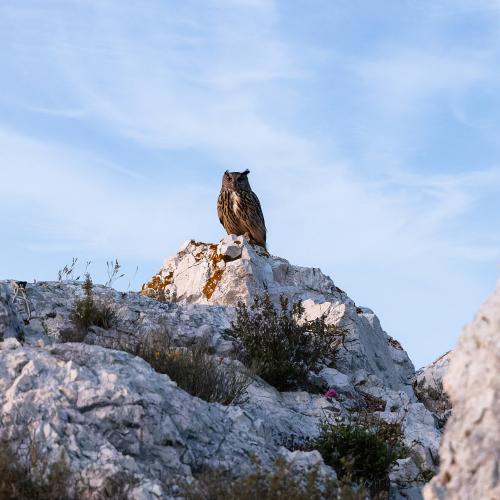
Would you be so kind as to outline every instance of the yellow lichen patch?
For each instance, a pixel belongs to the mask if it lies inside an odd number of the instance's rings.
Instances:
[[[224,273],[224,269],[219,269],[218,264],[223,261],[226,262],[227,258],[217,252],[217,245],[213,244],[209,244],[209,248],[211,252],[208,258],[210,265],[211,269],[213,273],[206,283],[202,291],[206,298],[209,299],[211,298],[214,292]]]
[[[240,258],[239,256],[234,258],[232,258],[226,255],[222,255],[218,253],[217,252],[217,246],[215,245],[211,248],[212,252],[209,257],[209,260],[211,264],[212,269],[217,269],[220,262],[231,262]]]
[[[141,290],[141,294],[147,296],[151,298],[156,298],[159,296],[164,296],[166,287],[173,283],[173,276],[174,274],[173,271],[169,272],[165,278],[163,278],[158,274],[152,277],[150,281],[142,286]]]
[[[203,289],[203,293],[207,299],[210,299],[214,292],[218,284],[221,279],[224,272],[224,270],[216,270],[214,274],[208,279]]]
[[[212,249],[211,248],[212,252],[209,257],[210,262],[212,267],[212,269],[216,269],[219,262],[224,261],[224,256],[221,255],[217,253],[217,246],[214,246],[216,247]]]
[[[217,246],[217,245],[211,243],[199,242],[194,240],[190,240],[191,245],[195,247],[204,247],[206,248],[201,248],[198,252],[193,254],[194,257],[196,262],[198,262],[202,260],[207,252],[210,251],[213,253],[216,252]]]
[[[153,276],[151,280],[147,283],[142,285],[142,291],[144,291],[148,289],[155,289],[161,286],[162,285],[162,281],[161,277],[157,274],[158,275]]]

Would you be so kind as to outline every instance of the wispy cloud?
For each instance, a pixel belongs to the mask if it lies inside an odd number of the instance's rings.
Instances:
[[[491,67],[492,59],[482,52],[466,51],[454,51],[437,54],[430,48],[426,51],[419,50],[412,47],[406,49],[399,47],[390,47],[381,54],[373,56],[368,60],[356,62],[355,68],[367,90],[373,97],[373,103],[386,111],[399,113],[416,112],[423,113],[426,106],[432,106],[436,97],[450,98],[455,94],[465,92],[475,85],[483,83],[494,76]]]
[[[187,237],[217,239],[221,234],[214,207],[221,170],[251,168],[253,185],[262,199],[270,232],[271,249],[301,264],[320,265],[351,283],[361,283],[358,293],[376,302],[379,297],[412,296],[416,300],[439,301],[444,289],[456,296],[480,265],[496,271],[499,253],[500,168],[484,154],[494,155],[494,141],[484,148],[476,137],[473,166],[460,157],[455,165],[439,165],[434,137],[452,144],[449,154],[466,149],[459,138],[453,143],[457,127],[466,127],[470,135],[478,128],[473,97],[480,91],[488,98],[500,89],[499,57],[500,45],[493,28],[484,35],[488,43],[471,45],[454,40],[450,19],[496,8],[496,2],[459,2],[458,13],[436,1],[432,10],[415,6],[412,15],[420,16],[411,33],[382,30],[375,35],[371,18],[360,33],[371,40],[359,49],[360,40],[340,40],[347,49],[341,51],[330,24],[348,4],[325,2],[312,34],[306,21],[297,26],[293,4],[259,0],[215,0],[207,2],[114,1],[16,2],[9,0],[0,5],[0,40],[7,49],[0,58],[4,70],[0,109],[0,147],[3,153],[0,210],[16,208],[18,227],[4,215],[1,219],[18,238],[18,254],[37,255],[58,252],[126,257],[157,262]],[[430,297],[415,296],[414,287],[425,286],[431,281],[454,285],[428,291]]]
[[[443,245],[448,248],[460,244],[474,245],[461,235],[443,236],[443,227],[472,208],[479,192],[469,190],[470,183],[486,178],[489,184],[498,182],[492,171],[482,170],[468,174],[466,182],[456,175],[417,174],[400,168],[386,172],[379,181],[367,180],[348,172],[353,168],[324,155],[322,142],[304,136],[274,119],[263,104],[279,92],[281,81],[311,79],[313,75],[305,62],[282,41],[276,31],[276,10],[272,2],[213,2],[194,15],[192,10],[182,9],[167,16],[159,3],[151,1],[147,9],[133,2],[125,7],[112,2],[88,2],[86,6],[83,26],[79,18],[68,24],[64,11],[54,19],[54,32],[43,34],[54,67],[64,75],[66,87],[80,106],[74,109],[33,107],[38,112],[73,118],[94,118],[106,124],[114,133],[128,137],[147,147],[200,149],[214,156],[224,166],[240,165],[262,171],[285,171],[298,177],[306,171],[311,190],[300,194],[304,206],[332,211],[334,226],[348,231],[345,217],[333,209],[338,203],[357,220],[365,220],[378,234],[377,252],[369,251],[371,257],[392,254],[419,254]],[[483,53],[458,53],[451,56],[412,48],[377,47],[371,57],[355,61],[354,70],[366,91],[363,98],[369,100],[371,109],[378,107],[385,113],[419,112],[441,94],[459,93],[493,76]],[[301,107],[302,102],[278,102],[273,114],[288,105],[288,113]],[[110,163],[106,167],[140,179],[141,175],[135,171]],[[363,256],[363,243],[355,239],[347,254]],[[270,201],[280,181],[273,177],[266,187]],[[138,16],[145,27],[134,32],[138,25],[129,23],[131,16]],[[127,208],[111,201],[109,208],[124,214]],[[35,14],[47,16],[54,11],[35,8]],[[90,38],[86,29],[94,19],[97,23]],[[334,183],[323,179],[325,170],[335,177]],[[251,19],[235,15],[244,9]],[[64,178],[64,172],[50,174],[60,180]],[[38,19],[24,9],[26,19]],[[102,199],[113,199],[110,193],[101,193]],[[287,201],[280,196],[280,207],[287,207]],[[85,180],[78,180],[78,186],[86,186]],[[88,189],[98,190],[94,182]]]
[[[65,108],[67,109],[61,108],[60,109],[54,108],[32,107],[29,107],[28,110],[33,112],[38,113],[60,117],[69,118],[82,118],[86,116],[86,111],[82,109],[75,109]]]

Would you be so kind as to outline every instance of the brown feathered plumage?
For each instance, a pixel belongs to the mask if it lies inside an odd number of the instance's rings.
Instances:
[[[249,169],[244,172],[225,172],[223,178],[221,190],[218,200],[217,209],[220,222],[226,230],[228,234],[243,235],[247,235],[251,241],[258,244],[266,250],[266,228],[264,218],[259,200],[255,193],[251,189],[248,179]]]

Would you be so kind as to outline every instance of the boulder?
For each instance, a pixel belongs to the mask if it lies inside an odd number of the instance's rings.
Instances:
[[[236,477],[252,469],[251,455],[255,455],[265,467],[271,463],[278,450],[277,446],[267,439],[261,422],[239,408],[207,403],[184,392],[165,375],[158,374],[143,360],[122,352],[78,343],[56,345],[47,348],[21,347],[0,350],[0,439],[5,441],[26,460],[33,441],[39,446],[38,453],[54,464],[63,455],[72,472],[73,496],[90,498],[94,492],[102,491],[104,484],[126,474],[128,483],[135,485],[129,498],[153,498],[166,496],[165,478],[173,485],[186,479],[204,466],[229,468]]]
[[[446,425],[440,452],[441,466],[438,474],[425,489],[425,500],[446,499],[500,499],[500,397],[500,295],[500,281],[495,292],[481,307],[472,322],[466,326],[453,353],[448,369],[444,377],[444,387],[450,398],[454,410]]]

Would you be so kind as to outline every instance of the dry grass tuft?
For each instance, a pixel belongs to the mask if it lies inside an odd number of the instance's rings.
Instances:
[[[312,467],[300,474],[290,469],[284,460],[277,459],[273,470],[268,471],[258,465],[254,472],[235,480],[230,478],[221,470],[209,470],[199,475],[194,483],[184,488],[183,497],[189,500],[247,500],[251,499],[266,500],[365,500],[366,496],[363,489],[354,490],[349,484],[330,480],[319,479],[317,468]]]
[[[70,472],[63,458],[51,466],[46,462],[39,460],[39,455],[35,449],[31,454],[31,462],[30,466],[23,465],[10,449],[7,443],[0,443],[0,499],[5,500],[72,500],[68,493]]]
[[[206,338],[201,338],[192,348],[182,348],[173,346],[171,337],[164,325],[157,329],[149,332],[138,347],[136,353],[150,364],[156,371],[166,374],[184,390],[190,394],[209,402],[216,402],[226,405],[240,402],[249,384],[249,378],[235,369],[233,365],[224,363],[223,358],[217,358],[211,355],[209,343]]]

